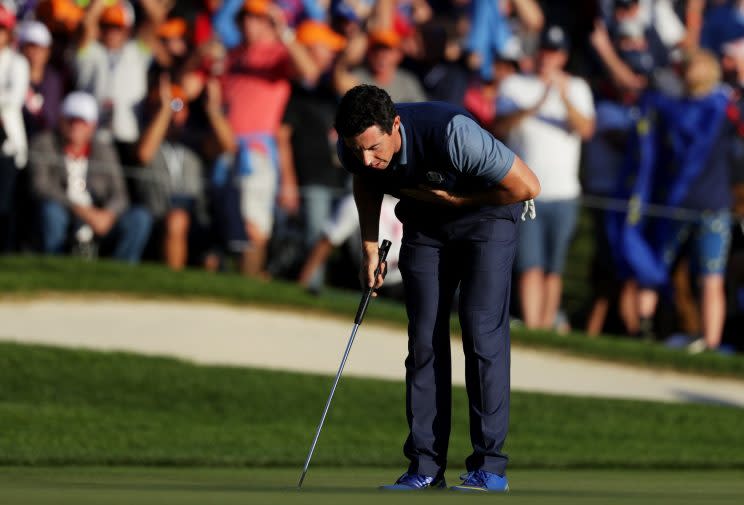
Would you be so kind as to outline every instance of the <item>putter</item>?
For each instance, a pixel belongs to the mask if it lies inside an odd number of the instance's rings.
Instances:
[[[362,322],[371,298],[374,288],[366,287],[362,296],[356,315],[352,331],[332,386],[312,443],[301,475],[299,479],[297,487],[301,488],[316,446],[332,400],[358,329]],[[381,272],[382,264],[385,260],[391,245],[390,240],[383,240],[379,250],[379,262],[374,274],[375,281]]]

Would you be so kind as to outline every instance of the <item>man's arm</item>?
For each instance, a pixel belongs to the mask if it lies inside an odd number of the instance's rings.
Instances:
[[[160,94],[160,105],[156,114],[144,130],[141,136],[137,150],[137,154],[140,162],[144,165],[148,165],[155,156],[163,141],[167,133],[172,117],[171,101],[172,97],[171,90],[171,82],[167,73],[160,76],[159,90]]]
[[[363,256],[360,276],[364,286],[376,289],[382,285],[383,281],[382,274],[375,280],[374,273],[379,260],[378,252],[379,224],[381,207],[384,194],[376,188],[371,186],[358,175],[353,176],[353,193],[359,217]]]
[[[413,189],[402,189],[401,193],[413,198],[431,203],[456,207],[488,205],[506,205],[535,198],[540,193],[540,184],[534,173],[519,157],[470,118],[464,115],[457,115],[446,126],[447,152],[454,167],[465,177],[477,180],[482,183],[483,190],[464,194],[456,194],[446,190],[424,187]]]
[[[539,181],[534,172],[516,155],[510,169],[499,183],[483,191],[464,194],[457,194],[442,189],[430,188],[400,189],[401,193],[409,197],[425,202],[453,207],[462,207],[492,205],[496,206],[507,205],[532,199],[537,197],[541,189]]]
[[[32,192],[37,199],[54,201],[69,209],[72,205],[57,173],[60,164],[64,163],[62,154],[55,151],[52,133],[43,133],[34,139],[30,146],[28,167],[30,174]]]

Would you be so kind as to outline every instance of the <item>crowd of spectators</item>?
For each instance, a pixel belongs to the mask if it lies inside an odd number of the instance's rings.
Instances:
[[[341,95],[361,82],[386,88],[394,101],[440,100],[462,105],[485,127],[522,157],[542,180],[536,220],[523,224],[516,264],[517,314],[529,328],[566,327],[561,308],[564,266],[582,208],[593,217],[596,256],[590,273],[594,299],[585,321],[588,334],[599,334],[615,318],[620,332],[653,339],[671,331],[660,328],[657,305],[671,299],[681,321],[672,330],[701,337],[691,343],[690,350],[719,349],[729,319],[744,311],[738,251],[744,207],[744,122],[741,115],[744,84],[744,0],[164,0],[19,0],[0,2],[0,253],[28,251],[113,257],[127,262],[160,261],[177,270],[191,264],[215,271],[232,267],[249,276],[295,278],[312,290],[320,290],[328,276],[323,267],[334,248],[346,241],[353,249],[355,226],[348,177],[336,159],[335,107]],[[401,234],[390,201],[389,233]]]

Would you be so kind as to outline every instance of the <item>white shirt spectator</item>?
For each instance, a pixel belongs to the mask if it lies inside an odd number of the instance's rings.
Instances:
[[[22,111],[27,92],[29,88],[29,66],[27,60],[15,51],[7,47],[0,50],[0,118],[7,137],[2,144],[2,153],[7,156],[12,156],[18,168],[22,168],[26,165],[28,153],[26,134],[23,120]]]
[[[135,142],[139,137],[139,129],[137,111],[147,92],[147,72],[152,60],[152,53],[146,45],[133,39],[125,44],[118,53],[109,52],[102,44],[93,41],[76,54],[77,88],[93,94],[98,101],[101,111],[101,127],[111,129],[114,139],[124,142]],[[106,116],[109,103],[113,107],[109,125],[105,124],[109,120]]]
[[[379,236],[392,242],[387,258],[388,271],[385,280],[385,284],[392,285],[402,282],[402,277],[398,265],[403,232],[403,224],[397,219],[394,209],[399,199],[386,194],[383,199],[380,216]],[[345,241],[359,232],[359,218],[353,195],[349,195],[340,202],[332,220],[325,226],[324,233],[333,246],[338,247]]]
[[[557,88],[553,87],[537,113],[524,119],[511,131],[507,140],[508,146],[527,163],[537,176],[541,183],[540,200],[572,199],[579,196],[581,189],[578,177],[582,138],[570,128],[567,121],[567,111]],[[514,75],[507,78],[502,84],[498,107],[499,113],[504,115],[535,106],[545,94],[546,85],[536,76]],[[594,118],[594,104],[590,88],[584,80],[576,77],[569,77],[567,94],[569,102],[586,118]]]

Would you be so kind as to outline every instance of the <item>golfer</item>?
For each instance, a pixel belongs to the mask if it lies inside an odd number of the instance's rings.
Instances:
[[[466,363],[466,378],[473,452],[466,460],[467,472],[463,483],[451,489],[473,491],[505,491],[509,488],[505,476],[507,457],[502,451],[508,427],[510,383],[509,303],[511,275],[520,218],[540,191],[540,185],[534,173],[517,156],[476,123],[465,110],[452,105],[432,102],[393,104],[387,92],[374,86],[360,85],[347,92],[340,102],[334,125],[339,135],[338,152],[343,165],[353,174],[353,191],[360,219],[363,254],[361,277],[365,285],[376,288],[383,284],[383,275],[373,278],[378,259],[378,228],[382,198],[387,193],[400,199],[395,211],[404,227],[399,263],[404,285],[409,325],[408,355],[406,361],[406,407],[409,430],[403,453],[411,461],[408,470],[393,484],[383,489],[410,490],[447,487],[444,479],[451,422],[451,367],[449,321],[455,291],[460,285],[459,312]]]

